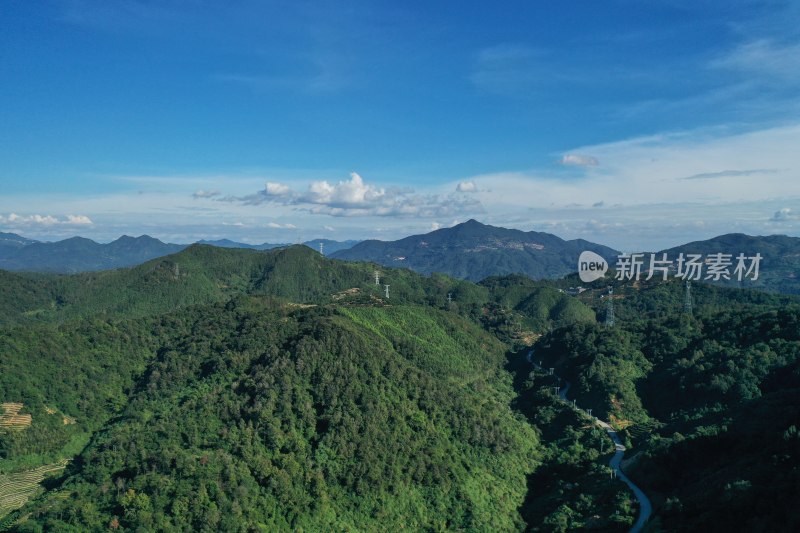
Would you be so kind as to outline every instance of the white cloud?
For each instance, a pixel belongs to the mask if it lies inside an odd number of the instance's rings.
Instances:
[[[218,196],[221,194],[220,192],[215,190],[209,191],[201,189],[194,192],[192,196],[196,199],[211,198]]]
[[[326,181],[315,181],[310,184],[307,192],[299,198],[303,202],[325,205],[336,208],[346,208],[378,205],[391,195],[385,189],[365,184],[362,178],[359,174],[352,172],[348,181],[339,181],[336,185],[332,185]]]
[[[296,229],[296,225],[289,223],[283,224],[272,222],[270,222],[265,225],[269,228],[276,229]]]
[[[286,185],[278,183],[267,182],[265,187],[265,191],[268,196],[279,196],[288,195],[291,191],[290,187]]]
[[[597,166],[599,163],[598,159],[592,156],[576,154],[564,154],[559,161],[560,164],[570,166]]]
[[[336,231],[334,227],[326,225],[322,227],[327,231],[332,232]]]
[[[63,223],[69,225],[92,225],[93,221],[87,216],[83,215],[67,215],[67,219]]]
[[[254,206],[267,203],[287,206],[314,214],[321,214],[339,217],[362,217],[367,216],[390,217],[420,217],[424,218],[482,213],[484,208],[478,200],[465,198],[461,195],[417,194],[410,188],[385,188],[366,183],[360,175],[352,172],[349,179],[332,184],[326,180],[312,181],[305,192],[297,192],[286,186],[275,184],[260,192],[240,197],[232,196],[222,197],[219,201],[240,203],[244,205]]]
[[[740,45],[728,54],[712,62],[712,67],[734,70],[749,74],[755,74],[772,78],[783,81],[800,81],[800,44],[796,43],[789,44],[779,43],[771,39],[757,39]],[[761,81],[765,81],[762,77]]]
[[[775,212],[770,220],[776,222],[781,222],[793,220],[800,220],[800,213],[796,213],[790,208],[782,208]]]
[[[42,215],[38,214],[26,215],[20,215],[16,213],[11,213],[6,216],[0,214],[0,223],[15,227],[46,226],[83,226],[92,225],[93,221],[87,216],[83,215],[69,215],[61,218],[51,215]]]
[[[726,170],[714,172],[707,172],[681,178],[677,178],[683,180],[706,179],[715,179],[744,176],[749,176],[763,174],[769,174],[777,172],[777,169],[746,169],[744,170]]]
[[[469,193],[478,192],[478,187],[474,181],[463,181],[458,183],[456,190],[458,192],[465,193]]]

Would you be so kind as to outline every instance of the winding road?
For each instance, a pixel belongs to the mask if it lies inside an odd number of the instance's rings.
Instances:
[[[639,533],[651,515],[652,513],[652,505],[649,499],[641,489],[636,485],[625,475],[620,466],[624,456],[626,449],[619,438],[616,431],[606,422],[592,416],[592,418],[597,425],[604,429],[615,444],[615,455],[610,459],[609,465],[618,477],[631,489],[638,501],[640,506],[639,516],[630,530],[630,533]],[[564,380],[564,386],[559,389],[558,395],[562,400],[567,401],[567,393],[572,385],[569,381]],[[533,354],[533,349],[527,355],[527,361],[540,370],[544,370],[541,366],[533,362],[532,358]]]

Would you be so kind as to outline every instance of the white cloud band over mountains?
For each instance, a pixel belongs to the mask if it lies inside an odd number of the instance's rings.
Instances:
[[[262,191],[244,196],[227,196],[218,200],[252,206],[267,204],[293,207],[294,209],[314,214],[322,214],[337,217],[418,217],[422,218],[445,217],[469,213],[476,214],[484,211],[480,201],[455,193],[445,195],[415,193],[413,189],[405,187],[380,187],[366,183],[360,175],[353,172],[348,180],[331,183],[326,180],[314,181],[309,184],[306,191],[298,192],[285,184],[268,181]]]
[[[712,128],[635,138],[622,141],[574,148],[561,154],[591,154],[598,164],[564,166],[551,159],[534,168],[465,176],[431,185],[418,178],[411,187],[401,181],[376,183],[353,172],[347,180],[305,179],[277,172],[256,176],[242,174],[119,178],[130,184],[130,192],[90,196],[5,196],[0,202],[0,229],[32,235],[77,234],[118,236],[123,233],[148,233],[183,240],[216,236],[264,241],[271,238],[283,240],[289,235],[317,238],[333,226],[341,238],[394,238],[427,231],[443,221],[461,221],[474,217],[486,223],[553,232],[565,238],[582,237],[625,249],[629,244],[657,248],[732,231],[755,234],[800,233],[800,138],[800,123],[749,131]],[[27,212],[21,208],[26,205],[35,207]]]
[[[23,228],[33,226],[89,226],[94,223],[88,216],[82,215],[68,215],[61,217],[50,215],[30,214],[32,215],[20,215],[12,212],[6,215],[0,214],[0,224],[12,227],[18,227]]]

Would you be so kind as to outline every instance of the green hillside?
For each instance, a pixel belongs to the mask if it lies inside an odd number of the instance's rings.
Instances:
[[[543,454],[537,428],[512,408],[515,392],[505,353],[515,342],[497,320],[499,308],[512,324],[532,320],[521,311],[505,307],[490,288],[438,275],[426,277],[407,270],[380,269],[381,285],[374,285],[374,265],[332,261],[303,246],[265,252],[193,246],[179,253],[130,269],[66,276],[3,273],[5,324],[0,330],[0,401],[22,402],[34,421],[26,430],[0,432],[0,471],[30,479],[37,469],[76,456],[62,479],[48,483],[57,487],[3,520],[21,530],[105,530],[108,526],[195,530],[374,529],[385,523],[400,528],[521,530],[525,526],[520,510],[527,492],[526,476],[536,468]],[[542,306],[558,306],[558,301],[543,297]],[[391,297],[385,298],[383,283],[391,284]]]
[[[671,282],[618,288],[615,301],[616,327],[610,328],[595,324],[573,324],[547,334],[535,347],[536,357],[572,382],[571,394],[581,406],[593,408],[594,414],[617,425],[632,452],[628,472],[656,503],[655,523],[666,531],[762,531],[795,530],[800,521],[796,508],[800,478],[796,430],[800,426],[798,366],[800,362],[800,301],[748,291],[700,286],[693,292],[694,308],[691,314],[683,312],[683,284]],[[581,296],[600,313],[604,303],[589,292]]]
[[[574,384],[569,396],[617,426],[627,446],[625,470],[648,492],[655,506],[654,531],[710,530],[745,522],[751,529],[795,522],[797,411],[779,405],[794,405],[800,356],[800,304],[792,297],[702,285],[693,287],[693,314],[683,313],[684,286],[679,282],[615,283],[616,327],[605,327],[606,290],[592,285],[575,298],[565,291],[575,280],[533,281],[521,275],[489,278],[478,285],[440,275],[424,276],[405,269],[378,268],[382,283],[374,284],[375,265],[329,260],[304,246],[262,251],[193,246],[177,254],[130,269],[67,276],[0,273],[3,319],[0,325],[0,403],[11,402],[31,422],[0,430],[0,473],[7,481],[0,527],[20,531],[264,531],[435,530],[516,531],[627,530],[638,512],[629,490],[618,480],[609,480],[607,464],[613,449],[608,438],[552,393],[557,378],[525,361],[530,342],[538,359]],[[42,481],[40,472],[71,459],[64,473]],[[711,476],[726,492],[712,495],[702,487]]]
[[[466,320],[432,309],[413,307],[281,310],[261,299],[203,307],[180,315],[180,334],[164,342],[131,389],[128,404],[93,437],[58,492],[35,503],[38,515],[18,527],[22,531],[43,527],[65,531],[105,530],[116,516],[123,527],[211,531],[306,529],[323,530],[397,528],[519,530],[523,524],[516,510],[525,496],[525,474],[533,470],[539,453],[536,431],[508,406],[513,396],[509,375],[501,371],[505,360],[503,346]]]

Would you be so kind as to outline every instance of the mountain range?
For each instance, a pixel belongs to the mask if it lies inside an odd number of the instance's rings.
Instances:
[[[516,275],[488,278],[477,284],[439,274],[422,275],[405,268],[381,268],[381,285],[373,283],[375,264],[328,259],[305,245],[263,251],[195,245],[134,267],[69,275],[0,271],[0,531],[399,531],[628,531],[638,512],[629,489],[606,467],[616,448],[582,409],[612,423],[630,453],[623,469],[653,500],[652,527],[662,531],[793,531],[800,523],[796,505],[800,414],[800,314],[797,297],[698,284],[692,313],[683,308],[683,284],[676,279],[618,283],[615,289],[616,326],[602,325],[609,300],[592,287],[573,297],[554,288],[562,283]],[[559,399],[560,378],[571,382],[570,403]]]
[[[704,241],[695,241],[666,250],[668,259],[676,260],[680,253],[709,255],[718,253],[729,254],[735,266],[737,255],[742,254],[749,258],[759,253],[762,258],[760,265],[758,279],[754,280],[748,279],[742,282],[740,286],[756,288],[773,292],[800,294],[800,238],[782,235],[760,236],[751,236],[739,233],[733,233],[715,237]],[[730,280],[721,280],[720,284],[733,286],[740,285],[734,277]]]
[[[76,237],[54,242],[45,242],[28,239],[12,233],[0,233],[0,270],[69,273],[96,271],[135,266],[155,258],[161,257],[181,251],[190,245],[166,243],[146,235],[135,237],[125,235],[114,241],[102,244],[86,238]],[[265,243],[256,245],[241,243],[225,239],[212,241],[199,241],[200,244],[206,244],[224,248],[238,248],[264,250],[290,246],[290,243]],[[317,250],[322,242],[326,255],[351,246],[358,242],[353,240],[341,242],[327,239],[315,239],[302,244]]]
[[[548,233],[502,228],[470,220],[461,224],[393,241],[368,240],[364,241],[316,239],[303,243],[316,251],[322,243],[325,256],[350,261],[370,262],[387,267],[403,267],[422,274],[442,273],[461,279],[479,281],[492,276],[520,274],[536,279],[557,279],[576,272],[578,255],[585,250],[593,251],[606,259],[613,270],[619,252],[609,247],[579,239],[565,240]],[[0,270],[70,273],[129,267],[185,249],[189,245],[165,243],[149,236],[132,237],[124,236],[108,244],[100,244],[85,238],[77,237],[56,242],[39,242],[10,233],[0,233]],[[745,280],[740,286],[782,293],[800,293],[800,238],[782,235],[752,236],[741,234],[727,234],[670,248],[658,253],[667,253],[669,259],[675,261],[680,253],[709,255],[721,252],[735,257],[742,252],[749,257],[759,253],[762,258],[758,280]],[[214,247],[265,250],[291,246],[287,243],[245,244],[226,239],[197,241]],[[740,285],[737,280],[722,280],[716,283],[732,286]]]

